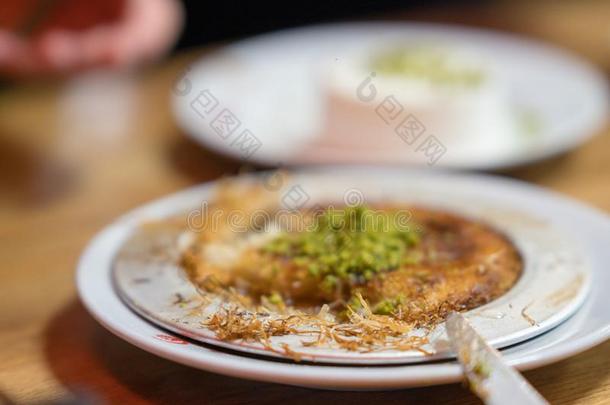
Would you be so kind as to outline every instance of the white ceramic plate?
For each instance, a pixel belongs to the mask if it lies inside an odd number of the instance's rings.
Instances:
[[[509,206],[501,193],[493,194],[449,181],[442,177],[424,179],[389,171],[382,173],[365,170],[348,172],[322,171],[315,173],[296,173],[284,178],[282,186],[273,195],[280,207],[285,196],[298,187],[308,196],[308,204],[331,202],[343,204],[345,199],[361,199],[369,203],[389,201],[443,209],[486,222],[507,235],[517,246],[525,264],[522,276],[511,290],[498,299],[464,314],[476,329],[492,346],[505,347],[538,335],[566,319],[581,305],[589,289],[590,273],[583,251],[571,236],[570,229],[563,229],[548,221],[544,213],[520,206]],[[129,306],[146,318],[170,330],[203,342],[253,354],[292,358],[283,348],[287,347],[303,360],[340,364],[390,364],[429,361],[453,356],[447,349],[438,349],[438,345],[447,339],[443,324],[436,327],[428,335],[430,343],[422,346],[431,356],[416,350],[388,350],[359,353],[325,345],[306,347],[301,341],[314,340],[316,336],[291,335],[270,337],[269,342],[274,351],[267,350],[261,343],[245,342],[228,342],[217,339],[213,331],[201,325],[208,315],[201,314],[201,293],[187,280],[177,262],[180,236],[188,229],[185,219],[182,229],[170,230],[164,227],[155,231],[148,228],[143,232],[133,232],[142,221],[180,214],[185,205],[196,211],[205,202],[213,202],[214,182],[209,187],[197,188],[143,207],[123,228],[129,237],[118,252],[113,272],[118,292]],[[241,181],[257,181],[255,176],[242,176]]]
[[[239,377],[296,385],[342,389],[382,389],[435,384],[461,379],[460,367],[454,362],[437,362],[429,364],[377,367],[353,367],[286,363],[255,358],[215,350],[209,346],[181,339],[150,324],[128,309],[114,291],[111,279],[111,268],[115,256],[136,223],[152,213],[150,206],[127,215],[100,233],[83,254],[78,270],[77,281],[79,293],[88,310],[105,326],[118,335],[140,347],[164,357],[199,368]],[[460,189],[462,196],[475,195],[495,196],[507,206],[521,208],[563,229],[571,229],[570,234],[576,236],[588,260],[592,275],[592,290],[582,308],[568,320],[545,334],[504,350],[508,360],[519,368],[526,369],[550,363],[584,350],[608,338],[610,334],[610,316],[603,286],[610,282],[610,274],[604,270],[610,257],[608,246],[610,231],[610,221],[607,216],[573,201],[523,183],[486,176],[469,176],[412,172],[368,168],[366,172],[373,176],[401,176],[405,181],[414,180],[424,183],[448,185]],[[154,216],[171,214],[177,209],[187,209],[191,207],[189,203],[181,207],[167,203],[177,198],[174,196],[156,203]],[[185,192],[184,195],[202,192],[196,189]],[[354,174],[354,170],[343,169],[343,173]]]
[[[187,134],[203,145],[225,155],[269,165],[328,163],[432,163],[426,156],[413,150],[416,146],[397,142],[398,146],[386,149],[334,147],[317,142],[316,138],[323,130],[325,99],[320,78],[328,74],[333,66],[344,62],[355,49],[407,40],[411,42],[435,43],[472,49],[494,63],[496,74],[508,86],[510,110],[535,122],[536,131],[529,134],[522,130],[511,131],[514,135],[500,142],[463,141],[450,146],[436,162],[436,166],[484,169],[494,169],[525,164],[567,151],[585,141],[604,125],[608,109],[608,91],[604,76],[588,63],[574,55],[550,45],[513,35],[483,30],[422,23],[360,23],[309,27],[282,31],[256,37],[227,46],[195,63],[176,84],[174,91],[173,110],[178,123]],[[215,118],[228,110],[235,120],[220,129]]]

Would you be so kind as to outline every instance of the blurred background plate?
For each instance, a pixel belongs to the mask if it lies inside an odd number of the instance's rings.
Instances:
[[[205,147],[234,158],[270,165],[367,162],[374,163],[424,164],[469,169],[496,169],[517,166],[547,158],[574,148],[596,133],[604,125],[608,107],[607,84],[602,74],[579,57],[547,44],[503,33],[462,27],[422,23],[352,23],[294,29],[263,35],[229,45],[203,58],[188,69],[174,88],[173,110],[179,126],[191,137]],[[442,156],[432,161],[420,146],[400,141],[398,136],[385,148],[353,147],[349,142],[339,145],[325,142],[327,101],[324,79],[359,50],[380,48],[401,41],[426,44],[430,43],[472,51],[493,63],[493,74],[507,87],[508,105],[515,128],[508,130],[500,121],[488,142],[474,135],[461,138],[446,147]],[[235,133],[228,134],[220,132],[217,119],[228,112],[236,124]],[[248,150],[240,137],[245,129],[255,141]],[[179,91],[181,86],[190,88],[184,94]],[[209,112],[204,107],[217,108]]]

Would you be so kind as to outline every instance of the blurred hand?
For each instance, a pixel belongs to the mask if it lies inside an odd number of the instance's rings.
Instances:
[[[6,17],[0,19],[12,18],[19,21],[20,26],[12,22],[0,21],[0,32],[0,74],[12,77],[25,77],[60,74],[96,67],[124,67],[154,59],[168,49],[174,42],[180,30],[183,20],[181,4],[174,0],[116,0],[99,3],[83,0],[56,0],[18,1],[2,0],[0,11]]]

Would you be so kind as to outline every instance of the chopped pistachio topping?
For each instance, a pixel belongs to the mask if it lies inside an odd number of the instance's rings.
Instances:
[[[419,79],[426,80],[434,84],[472,86],[477,86],[481,84],[484,79],[484,74],[480,69],[464,66],[456,66],[456,64],[450,62],[447,54],[442,52],[421,48],[399,48],[383,54],[374,59],[371,66],[373,70],[381,74],[408,77]]]
[[[275,255],[290,258],[294,264],[307,269],[310,275],[320,279],[322,289],[331,291],[343,280],[360,281],[369,280],[381,272],[394,270],[400,266],[408,255],[409,248],[417,243],[419,235],[396,220],[396,213],[381,211],[375,211],[363,206],[340,209],[329,209],[317,217],[313,229],[307,232],[291,233],[282,233],[263,247],[263,251]]]
[[[270,295],[266,296],[261,296],[261,303],[264,305],[271,305],[282,311],[286,309],[286,304],[282,296],[277,291],[273,291]]]
[[[480,360],[472,367],[472,372],[476,374],[479,378],[485,379],[489,377],[491,373],[491,367],[487,363],[482,360]]]
[[[273,292],[269,297],[269,301],[273,304],[278,305],[284,302],[281,296],[278,292]]]
[[[401,295],[400,295],[392,299],[386,299],[381,301],[375,305],[373,309],[373,313],[383,315],[391,315],[397,312],[399,308],[404,302],[405,298]]]

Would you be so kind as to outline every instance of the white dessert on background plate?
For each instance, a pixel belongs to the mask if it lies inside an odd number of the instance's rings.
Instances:
[[[483,154],[504,144],[508,149],[514,144],[515,124],[510,108],[508,87],[494,71],[493,63],[473,51],[452,47],[399,44],[391,46],[365,49],[350,53],[348,57],[338,59],[326,77],[327,99],[326,129],[320,143],[331,148],[343,147],[368,153],[382,152],[401,156],[402,160],[420,161],[425,158],[421,151],[430,135],[437,139],[451,156],[459,160],[463,152]]]

